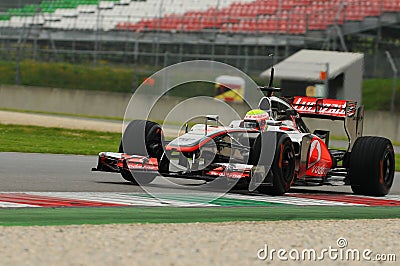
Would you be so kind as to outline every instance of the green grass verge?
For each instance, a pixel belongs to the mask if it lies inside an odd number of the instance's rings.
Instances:
[[[322,207],[312,206],[294,206],[292,207],[277,207],[215,208],[186,208],[164,207],[131,208],[127,207],[119,208],[54,208],[56,209],[40,208],[6,209],[0,210],[0,226],[31,226],[36,225],[40,226],[57,225],[88,224],[113,224],[136,223],[182,223],[205,222],[253,221],[299,220],[330,219],[371,219],[400,218],[400,207],[344,207],[326,206]]]
[[[34,126],[6,125],[0,124],[0,152],[23,152],[42,153],[65,154],[96,155],[101,151],[117,151],[121,137],[121,133],[115,133],[101,132],[82,130],[76,130],[57,128],[50,128]]]
[[[389,110],[390,106],[391,98],[392,94],[393,80],[391,79],[368,79],[363,81],[363,88],[362,92],[363,104],[367,110]],[[398,79],[397,84],[395,104],[400,111],[400,79]]]
[[[28,60],[20,61],[20,85],[47,87],[70,89],[95,90],[119,92],[132,92],[133,87],[139,86],[146,78],[154,73],[156,69],[137,68],[134,74],[131,67],[113,67],[102,65],[95,67],[88,65],[77,65],[65,63],[57,63],[53,62],[47,63]],[[15,85],[15,62],[7,61],[0,61],[0,79],[3,84]]]

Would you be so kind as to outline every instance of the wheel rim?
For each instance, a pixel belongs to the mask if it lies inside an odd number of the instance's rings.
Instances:
[[[147,151],[150,156],[154,156],[159,159],[161,158],[163,151],[163,146],[162,130],[160,127],[156,127],[158,128],[154,129],[154,132],[150,132],[146,137],[146,141],[147,143],[146,147]]]
[[[289,183],[291,182],[293,176],[294,160],[294,155],[292,150],[290,146],[285,146],[283,151],[282,154],[282,165],[281,169],[282,173],[282,176],[285,181]]]
[[[381,168],[382,174],[382,179],[384,184],[386,184],[386,185],[391,183],[393,179],[394,173],[393,167],[394,163],[394,159],[390,151],[386,150],[382,161],[382,170]]]

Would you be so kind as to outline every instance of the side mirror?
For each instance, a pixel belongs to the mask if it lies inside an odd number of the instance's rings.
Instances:
[[[219,123],[219,116],[217,115],[206,115],[205,128],[205,136],[207,133],[208,125],[208,121],[215,121],[217,127]]]
[[[206,119],[212,121],[216,121],[218,124],[219,116],[220,115],[206,115]]]
[[[263,110],[269,113],[270,113],[271,109],[271,102],[269,98],[265,97],[264,97],[260,100],[259,105],[259,109]]]
[[[297,111],[294,109],[289,109],[285,110],[285,115],[289,116],[293,116],[297,115]]]

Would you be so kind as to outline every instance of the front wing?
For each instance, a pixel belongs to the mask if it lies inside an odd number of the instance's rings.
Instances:
[[[132,172],[133,174],[138,173],[153,173],[159,175],[158,168],[158,163],[157,159],[138,155],[129,155],[122,153],[103,152],[99,153],[97,167],[92,169],[92,171],[99,171],[120,173],[127,170]],[[211,181],[215,180],[218,178],[224,178],[231,181],[245,181],[250,182],[255,167],[251,165],[236,163],[213,163],[203,169],[194,171],[181,171],[162,173],[162,176],[173,177]],[[272,185],[272,180],[264,180],[263,184],[268,185],[268,184]]]

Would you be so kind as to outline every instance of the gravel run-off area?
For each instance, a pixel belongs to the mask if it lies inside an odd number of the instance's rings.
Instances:
[[[300,262],[290,259],[287,252],[288,261],[281,261],[276,254],[271,262],[270,256],[264,260],[259,259],[257,253],[262,257],[266,254],[258,252],[267,245],[268,249],[283,249],[289,252],[295,249],[302,253],[304,249],[314,249],[319,257],[322,249],[340,249],[337,243],[338,238],[344,238],[348,245],[341,250],[357,249],[362,253],[366,248],[371,250],[369,257],[373,258],[377,254],[395,254],[400,257],[400,220],[396,219],[377,220],[343,220],[244,222],[210,223],[176,224],[134,224],[112,225],[95,225],[12,227],[0,227],[0,248],[1,256],[0,265],[165,265],[265,265],[274,264],[293,265]],[[326,252],[322,261],[306,261],[302,263],[320,265],[373,265],[378,264],[399,265],[394,262],[367,262],[362,258],[358,261],[339,259],[334,260],[335,253],[332,253],[332,260]]]

